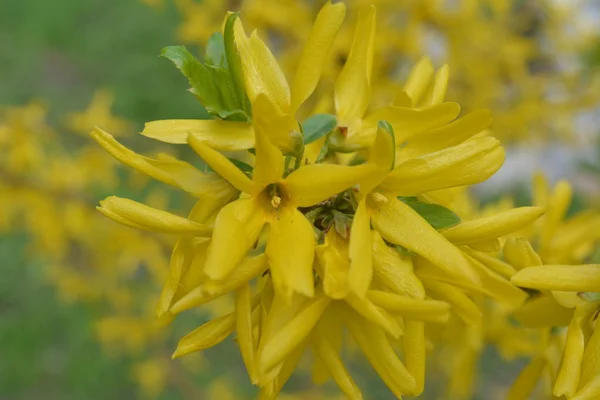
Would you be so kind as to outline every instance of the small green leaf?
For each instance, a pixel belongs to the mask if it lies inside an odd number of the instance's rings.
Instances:
[[[171,60],[188,80],[192,88],[194,93],[205,107],[210,112],[209,108],[214,109],[219,107],[219,91],[215,84],[213,77],[213,73],[183,46],[170,46],[162,49],[161,56]]]
[[[226,20],[224,30],[224,47],[227,63],[237,94],[240,107],[248,116],[252,115],[250,103],[247,97],[245,88],[243,71],[241,61],[235,44],[234,29],[235,20],[240,16],[236,13],[231,13]]]
[[[313,142],[333,131],[337,125],[337,121],[334,115],[326,114],[317,114],[312,116],[305,120],[302,124],[302,129],[304,137],[304,144],[308,144]]]
[[[228,66],[227,60],[225,52],[224,38],[221,32],[215,32],[209,39],[206,46],[204,58],[205,63],[209,65],[227,68]]]
[[[579,294],[581,297],[587,301],[592,302],[600,302],[600,292],[584,292]]]
[[[336,230],[345,240],[348,236],[349,231],[352,224],[352,218],[349,216],[334,209],[332,212],[334,224]]]
[[[448,228],[457,224],[461,221],[460,217],[456,215],[453,211],[441,205],[433,203],[427,203],[419,201],[416,197],[399,197],[399,199],[409,206],[425,219],[430,225],[436,229],[441,229]]]

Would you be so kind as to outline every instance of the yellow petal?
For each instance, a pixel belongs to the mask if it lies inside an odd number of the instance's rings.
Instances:
[[[517,321],[524,326],[530,328],[536,328],[554,326],[567,326],[573,314],[573,309],[567,309],[558,304],[554,298],[543,295],[540,295],[531,299],[514,312],[514,316]]]
[[[442,103],[444,100],[446,95],[449,77],[449,69],[448,65],[444,65],[440,68],[439,68],[435,75],[431,86],[429,89],[425,99],[423,100],[424,105],[433,105]]]
[[[335,84],[335,100],[336,110],[341,119],[350,121],[360,119],[366,111],[370,101],[371,93],[371,77],[373,58],[374,42],[375,38],[376,14],[374,6],[370,6],[360,12],[359,14],[353,41],[348,58]]]
[[[404,91],[408,94],[412,101],[413,106],[419,103],[425,94],[426,91],[429,86],[434,74],[434,68],[429,58],[423,56],[419,61],[411,70],[410,74],[404,87]]]
[[[459,289],[454,286],[441,282],[430,280],[425,280],[424,283],[428,293],[431,293],[435,297],[444,301],[450,304],[454,312],[467,324],[475,324],[480,320],[482,315],[481,312],[475,303],[465,294]]]
[[[237,289],[245,283],[253,279],[261,274],[268,269],[267,260],[265,254],[252,257],[247,257],[223,283],[210,291],[207,291],[205,287],[201,286],[194,289],[173,304],[170,311],[175,314],[177,314],[188,309],[205,304],[225,294]]]
[[[299,107],[313,92],[316,87],[322,72],[326,65],[327,57],[343,21],[345,16],[346,9],[344,3],[337,3],[333,5],[328,1],[321,9],[317,16],[307,40],[297,66],[296,74],[292,83],[291,98],[291,113],[294,113]]]
[[[254,31],[249,39],[246,35],[241,22],[238,18],[234,25],[234,34],[236,46],[238,50],[244,73],[245,86],[250,100],[252,104],[259,94],[263,94],[267,96],[272,103],[277,106],[280,112],[285,113],[289,112],[290,100],[289,88],[284,74],[275,58],[264,42],[263,42]]]
[[[474,243],[470,243],[468,246],[473,249],[486,253],[498,253],[501,248],[501,244],[498,238]]]
[[[477,283],[478,279],[457,247],[451,244],[415,211],[407,205],[394,197],[388,197],[386,202],[373,203],[373,213],[372,222],[374,227],[388,242],[402,246],[424,257],[452,276],[456,276]]]
[[[425,347],[425,339],[424,322],[412,320],[405,320],[405,331],[402,340],[404,359],[408,372],[412,375],[415,380],[415,388],[414,395],[418,395],[421,394],[424,388],[425,376],[425,364],[426,360]]]
[[[208,236],[212,230],[210,227],[194,222],[182,217],[172,214],[168,212],[156,209],[129,199],[121,198],[115,196],[111,196],[100,202],[97,208],[101,213],[117,222],[138,229],[166,233]]]
[[[227,338],[233,331],[235,327],[235,317],[234,312],[213,320],[209,321],[182,338],[179,342],[176,350],[171,357],[174,359],[198,351],[207,349],[218,344]]]
[[[314,205],[328,198],[336,195],[349,188],[355,184],[364,181],[368,181],[369,177],[378,175],[377,168],[372,165],[364,164],[357,166],[346,166],[330,164],[314,164],[304,166],[293,172],[285,179],[283,183],[291,202],[295,205],[301,207],[306,207]]]
[[[416,299],[394,293],[390,293],[376,290],[370,290],[367,295],[368,299],[372,301],[375,305],[393,313],[397,313],[406,318],[414,320],[438,323],[447,322],[449,318],[450,305],[444,301],[432,300]]]
[[[209,147],[205,144],[199,141],[192,136],[188,136],[188,142],[190,146],[203,160],[207,164],[217,173],[239,190],[243,192],[253,194],[257,192],[256,186],[248,176],[223,155],[217,151]]]
[[[600,264],[589,264],[587,265],[547,265],[522,269],[511,278],[511,281],[518,286],[543,290],[573,291],[580,292],[600,292]]]
[[[313,265],[315,246],[314,230],[311,224],[302,213],[292,207],[283,207],[279,219],[272,221],[266,251],[271,270],[271,274],[276,292],[288,299],[295,291],[311,298],[314,294]]]
[[[581,388],[574,396],[569,399],[571,400],[597,400],[600,396],[600,374],[598,374],[588,383]]]
[[[542,266],[542,261],[527,239],[522,237],[508,237],[503,248],[504,259],[510,264],[518,270],[528,267],[538,266]]]
[[[349,291],[348,274],[350,267],[350,261],[348,255],[348,246],[347,241],[340,236],[335,229],[330,229],[325,236],[325,244],[317,247],[316,252],[318,261],[317,266],[317,270],[323,281],[323,291],[330,297],[334,299],[341,299],[345,297]]]
[[[538,356],[531,361],[520,373],[514,382],[507,396],[507,400],[521,400],[530,398],[530,396],[534,389],[537,385],[545,366],[545,362],[543,358]]]
[[[425,291],[422,284],[413,272],[412,262],[410,257],[401,257],[396,250],[387,246],[380,234],[376,231],[372,231],[373,257],[373,265],[374,275],[379,278],[380,282],[395,293],[421,299],[425,297]]]
[[[509,278],[513,276],[517,272],[510,264],[488,254],[476,251],[465,247],[464,251],[469,255],[486,266],[486,267],[504,277]]]
[[[312,330],[331,301],[328,297],[322,295],[311,301],[301,310],[284,326],[272,335],[265,344],[259,356],[259,365],[262,371],[266,371],[285,359],[298,345],[304,341]]]
[[[480,242],[495,239],[516,231],[530,224],[538,218],[544,213],[544,209],[537,207],[521,207],[498,213],[491,216],[463,222],[442,232],[445,238],[456,244],[460,245]]]
[[[558,397],[565,395],[567,398],[571,398],[577,390],[580,381],[582,361],[584,353],[585,341],[585,337],[582,326],[585,320],[589,318],[594,310],[584,306],[576,309],[569,325],[561,363],[559,372],[553,387],[553,394]]]
[[[402,330],[393,316],[391,315],[385,310],[376,306],[373,302],[366,298],[361,298],[351,292],[345,299],[346,303],[359,314],[373,323],[378,325],[394,338],[398,338],[401,334]]]
[[[398,399],[403,395],[415,394],[416,384],[415,380],[398,357],[383,330],[373,324],[369,323],[355,315],[349,314],[346,320],[346,324],[352,336],[362,350],[369,362],[377,372],[386,385],[394,394]]]
[[[293,115],[284,113],[278,110],[276,105],[265,95],[261,93],[257,95],[252,105],[253,121],[255,128],[255,133],[260,130],[269,138],[270,142],[282,151],[289,155],[300,156],[304,145],[303,138],[297,121]]]
[[[217,216],[211,243],[209,247],[204,272],[211,280],[220,281],[229,276],[236,267],[244,258],[248,252],[255,244],[259,234],[265,222],[265,217],[257,201],[253,199],[240,199],[229,204],[222,209]]]
[[[241,354],[248,373],[253,383],[257,382],[253,367],[254,367],[256,349],[254,346],[252,315],[252,301],[250,289],[250,285],[246,282],[236,291],[235,302],[235,310],[237,339]]]
[[[414,155],[418,155],[430,153],[441,150],[448,147],[457,145],[468,139],[489,127],[492,121],[491,114],[488,110],[477,110],[439,128],[428,130],[410,137],[407,146]]]
[[[157,318],[161,318],[165,313],[169,312],[172,302],[177,300],[194,288],[187,285],[182,285],[182,280],[190,266],[190,264],[202,268],[206,256],[206,252],[209,242],[207,238],[185,238],[178,241],[175,245],[171,256],[169,268],[169,274],[162,290],[156,310]]]
[[[167,143],[184,144],[188,142],[188,136],[192,136],[198,141],[204,143],[214,149],[225,151],[245,150],[254,147],[254,134],[252,125],[244,122],[240,122],[216,120],[185,120],[160,120],[147,122],[141,134],[148,137]]]
[[[411,159],[397,165],[394,170],[380,186],[380,190],[390,192],[397,196],[412,196],[436,190],[479,183],[488,179],[500,168],[504,161],[504,150],[496,139],[491,137],[473,139],[459,145]]]
[[[595,386],[596,390],[598,390],[598,377],[600,377],[600,322],[599,324],[600,319],[596,318],[592,323],[594,330],[586,346],[583,357],[581,374],[580,391],[585,392],[591,391],[591,386]]]
[[[365,200],[362,200],[359,204],[353,219],[350,236],[349,252],[350,260],[349,283],[351,289],[360,297],[364,297],[371,283],[373,271],[373,264],[370,223],[370,217],[368,213]]]
[[[318,328],[312,339],[313,347],[315,354],[324,364],[336,383],[347,398],[353,400],[360,400],[362,397],[360,390],[356,385],[343,363],[339,355],[326,336],[320,333]]]
[[[287,382],[292,373],[296,370],[298,364],[304,353],[305,344],[298,345],[281,365],[281,366],[277,375],[272,381],[262,387],[259,396],[259,400],[274,400]]]
[[[389,106],[378,109],[369,114],[365,119],[365,126],[376,126],[377,122],[383,120],[388,121],[392,126],[396,135],[396,144],[399,145],[408,140],[412,140],[413,137],[417,138],[432,129],[443,127],[458,116],[460,112],[460,107],[457,103],[448,102],[431,106],[420,109],[409,108],[394,106]]]
[[[274,145],[270,141],[262,126],[258,125],[255,132],[256,138],[256,145],[255,150],[256,156],[252,179],[257,188],[261,190],[268,185],[278,181],[283,177],[284,163],[283,156],[280,150]]]
[[[572,189],[570,184],[566,181],[559,181],[554,188],[548,200],[547,211],[543,224],[543,228],[540,233],[540,246],[543,248],[547,247],[550,243],[559,225],[565,216],[571,203],[572,195]]]
[[[145,174],[155,179],[176,187],[180,187],[185,190],[193,189],[195,185],[203,185],[204,174],[188,163],[174,159],[167,159],[157,160],[142,156],[128,149],[115,140],[112,135],[96,127],[90,134],[93,139],[109,153],[120,162]],[[181,185],[178,183],[177,178],[185,177]]]

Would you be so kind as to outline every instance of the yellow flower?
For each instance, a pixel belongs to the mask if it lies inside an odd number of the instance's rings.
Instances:
[[[91,101],[86,110],[76,113],[69,113],[65,118],[66,126],[73,131],[81,134],[85,134],[91,130],[94,126],[99,125],[110,131],[121,135],[131,130],[131,125],[128,121],[115,117],[111,114],[111,110],[114,99],[112,92],[104,89],[95,92]]]

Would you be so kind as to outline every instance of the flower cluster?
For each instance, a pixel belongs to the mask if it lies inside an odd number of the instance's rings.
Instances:
[[[449,74],[448,65],[435,71],[427,58],[417,63],[390,103],[374,102],[376,9],[368,5],[358,13],[350,47],[331,92],[315,102],[308,102],[328,64],[347,9],[342,3],[326,3],[319,12],[298,59],[291,85],[273,54],[256,32],[248,36],[237,14],[228,13],[222,29],[208,39],[203,62],[179,45],[162,51],[189,80],[191,90],[214,120],[165,120],[149,122],[141,134],[163,142],[188,145],[201,157],[204,169],[170,156],[144,157],[124,147],[105,131],[96,127],[90,135],[117,160],[164,183],[182,189],[198,200],[186,218],[114,195],[101,202],[99,211],[113,220],[133,228],[176,235],[177,241],[171,256],[170,271],[156,309],[160,323],[167,324],[180,313],[231,293],[235,296],[234,310],[210,321],[182,338],[173,356],[178,357],[216,345],[234,333],[250,380],[261,389],[261,399],[275,398],[309,348],[314,355],[313,375],[318,383],[332,378],[348,399],[363,398],[342,359],[350,336],[395,397],[423,392],[428,351],[449,343],[463,354],[454,368],[474,368],[459,362],[479,353],[485,339],[485,318],[500,317],[503,321],[541,303],[560,302],[564,315],[573,314],[560,370],[555,370],[554,392],[581,400],[599,394],[600,378],[596,356],[600,349],[595,323],[599,304],[595,295],[583,296],[577,292],[600,292],[600,265],[561,266],[544,264],[525,240],[506,237],[531,225],[545,213],[543,207],[521,207],[462,218],[443,201],[463,188],[489,179],[504,163],[504,149],[490,133],[491,113],[479,109],[463,115],[459,105],[445,100]],[[548,207],[540,243],[547,250],[565,210],[562,198]],[[541,355],[515,384],[514,398],[524,398],[536,380],[530,378],[547,364]],[[544,321],[549,331],[561,321]]]

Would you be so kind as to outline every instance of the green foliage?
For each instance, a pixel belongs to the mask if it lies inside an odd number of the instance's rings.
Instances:
[[[304,138],[304,144],[308,144],[313,142],[333,131],[337,125],[337,121],[334,115],[326,114],[316,114],[306,119],[302,124],[302,130]]]
[[[415,197],[400,197],[398,198],[418,213],[433,227],[437,230],[451,227],[457,224],[461,221],[460,217],[456,215],[453,211],[439,204],[422,202]]]

